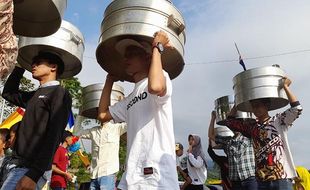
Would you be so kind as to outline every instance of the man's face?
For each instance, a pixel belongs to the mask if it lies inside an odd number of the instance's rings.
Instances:
[[[266,115],[267,113],[268,115],[268,109],[266,105],[261,101],[257,100],[256,100],[252,102],[251,101],[252,110],[254,114],[257,118],[259,118]]]
[[[125,62],[126,68],[126,73],[131,76],[139,72],[144,71],[148,69],[147,56],[143,51],[142,49],[133,46],[129,46],[126,50],[124,57],[125,59],[124,64]]]
[[[39,60],[32,64],[32,75],[34,79],[39,79],[45,76],[47,76],[51,74],[52,72],[56,72],[56,66],[57,65],[48,63],[48,61],[44,59],[39,59]]]

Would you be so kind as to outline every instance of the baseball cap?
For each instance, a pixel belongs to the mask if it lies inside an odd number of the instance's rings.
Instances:
[[[176,143],[175,147],[176,151],[181,150],[183,150],[183,145],[180,143]]]
[[[152,52],[151,44],[145,41],[139,42],[135,40],[131,39],[122,39],[124,40],[120,40],[115,46],[115,48],[123,57],[125,54],[125,50],[126,52],[127,47],[132,46],[138,47],[144,50],[147,54],[151,54]]]

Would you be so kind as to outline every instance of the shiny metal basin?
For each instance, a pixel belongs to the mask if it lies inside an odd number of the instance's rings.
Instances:
[[[59,77],[62,79],[67,78],[77,75],[81,71],[82,67],[83,55],[85,47],[84,46],[84,38],[82,34],[77,27],[66,21],[63,21],[58,31],[50,36],[37,38],[29,37],[19,36],[19,41],[18,45],[19,47],[19,52],[17,60],[20,65],[29,71],[31,71],[32,58],[37,55],[39,51],[47,51],[52,52],[60,56],[63,61],[65,65],[63,74]]]
[[[245,111],[251,111],[252,109],[250,102],[251,100],[262,99],[267,99],[270,103],[267,110],[273,110],[281,108],[288,104],[288,99],[285,92],[283,88],[283,78],[286,74],[282,69],[277,66],[269,66],[265,67],[261,67],[248,70],[240,73],[233,78],[233,85],[235,100],[236,105],[238,110]]]
[[[100,83],[96,84],[94,84],[87,86],[82,89],[82,104],[80,108],[80,115],[90,118],[97,119],[98,111],[99,104],[102,91],[104,84]],[[115,84],[114,84],[112,88],[111,97],[111,105],[123,99],[124,97],[124,90],[122,86]]]
[[[20,3],[14,3],[13,25],[13,29],[15,34],[24,36],[33,37],[43,37],[51,35],[56,32],[59,28],[61,24],[64,13],[67,6],[67,0],[25,0]]]
[[[160,30],[165,31],[168,35],[171,43],[174,49],[166,49],[162,56],[163,68],[168,72],[171,79],[175,78],[182,72],[184,65],[184,59],[185,31],[185,23],[181,14],[170,1],[164,0],[115,0],[106,8],[101,26],[101,34],[98,46],[96,52],[97,61],[104,70],[117,76],[124,80],[133,82],[133,78],[125,73],[125,66],[123,58],[115,49],[115,44],[123,39],[128,38],[140,41],[152,42],[154,33]]]

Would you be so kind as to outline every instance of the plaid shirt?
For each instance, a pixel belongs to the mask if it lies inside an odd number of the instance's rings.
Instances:
[[[254,150],[252,144],[252,140],[240,134],[239,134],[234,137],[226,137],[216,136],[216,143],[219,144],[223,145],[224,150],[227,155],[228,159],[229,171],[229,176],[230,180],[235,181],[242,181],[250,177],[256,176],[255,175],[255,161]]]

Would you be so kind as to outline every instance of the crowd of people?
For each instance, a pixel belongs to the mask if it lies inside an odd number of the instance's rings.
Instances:
[[[4,86],[2,97],[11,103],[26,110],[22,120],[9,129],[0,129],[0,160],[1,164],[0,179],[1,190],[26,190],[42,189],[46,182],[50,180],[50,188],[57,190],[66,189],[68,181],[73,181],[74,176],[67,170],[69,165],[68,148],[74,144],[78,136],[82,138],[88,138],[92,141],[91,178],[90,189],[94,190],[99,189],[114,190],[116,185],[114,180],[119,169],[119,146],[120,136],[127,131],[127,151],[125,171],[117,187],[123,190],[204,190],[207,177],[207,158],[202,145],[201,139],[198,135],[190,134],[188,138],[188,149],[183,157],[185,147],[180,143],[175,143],[171,102],[172,94],[172,84],[168,74],[163,68],[161,54],[171,47],[167,33],[159,31],[154,34],[153,43],[149,43],[130,39],[124,39],[116,44],[115,48],[124,59],[127,74],[133,77],[135,85],[133,90],[128,96],[112,105],[110,98],[113,84],[119,80],[119,76],[115,76],[109,73],[106,78],[98,109],[98,119],[102,124],[87,130],[77,129],[73,134],[65,130],[72,105],[72,100],[68,90],[62,87],[57,79],[61,76],[66,66],[61,58],[54,52],[39,52],[32,60],[32,76],[41,84],[37,90],[29,92],[20,90],[19,86],[25,70],[17,64],[8,78]],[[295,180],[295,188],[299,190],[309,188],[309,173],[301,169],[295,169],[287,138],[287,132],[302,112],[301,104],[290,89],[291,79],[285,78],[283,87],[290,103],[290,108],[285,111],[274,116],[269,116],[268,108],[271,103],[268,99],[260,99],[251,101],[252,111],[257,118],[257,122],[249,122],[235,118],[236,108],[232,109],[226,124],[235,134],[231,137],[222,137],[217,135],[214,130],[215,120],[215,114],[211,113],[208,154],[221,168],[222,185],[224,190],[291,190]],[[0,73],[10,72],[15,62],[11,60],[17,48],[13,44],[6,48],[1,48],[1,65],[7,66],[0,69]],[[222,146],[226,156],[216,154],[211,145],[212,141]],[[8,148],[12,148],[11,156],[4,156],[4,150]],[[11,29],[3,33],[0,29],[1,35],[13,35]],[[180,184],[178,180],[178,172],[185,182]],[[1,6],[8,9],[8,14],[12,7]]]

